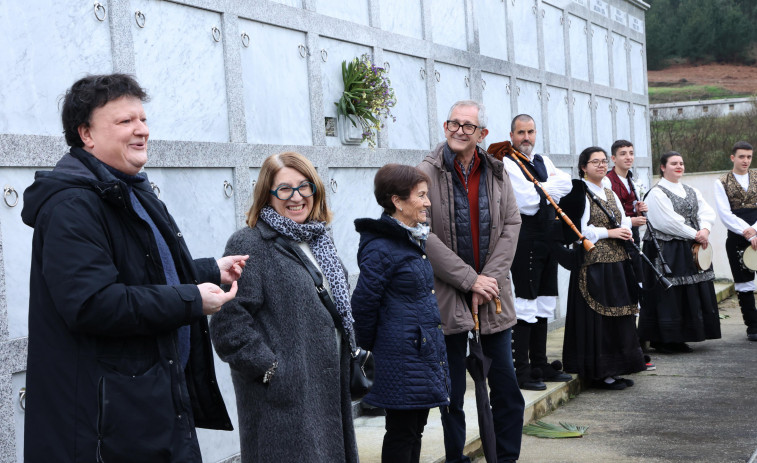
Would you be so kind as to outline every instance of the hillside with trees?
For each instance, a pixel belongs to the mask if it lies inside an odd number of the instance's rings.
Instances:
[[[754,26],[757,16],[757,3],[753,0],[648,0],[651,6],[646,15],[647,63],[650,70],[661,69],[672,61],[705,62],[727,62],[751,65],[755,63],[754,45],[757,40],[757,30]]]

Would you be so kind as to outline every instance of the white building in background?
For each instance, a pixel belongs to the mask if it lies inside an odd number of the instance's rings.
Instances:
[[[32,3],[0,0],[0,69],[0,184],[4,186],[4,202],[0,207],[0,463],[22,462],[29,273],[32,230],[21,223],[22,191],[32,183],[35,170],[50,169],[65,152],[57,100],[75,80],[87,74],[119,72],[133,73],[153,98],[146,106],[151,129],[150,160],[145,170],[184,233],[193,256],[220,256],[230,233],[242,226],[259,165],[267,155],[286,150],[298,150],[313,161],[329,188],[329,201],[335,212],[334,235],[340,255],[355,278],[358,237],[353,228],[354,218],[380,214],[371,190],[375,171],[389,161],[416,165],[443,137],[442,124],[453,101],[472,98],[486,103],[489,114],[489,143],[508,139],[510,119],[518,113],[530,113],[538,123],[537,151],[550,154],[557,166],[576,173],[577,153],[591,144],[609,148],[613,140],[623,138],[635,142],[638,177],[648,178],[651,164],[645,51],[644,18],[649,5],[639,0],[159,0],[37,0]],[[366,52],[387,68],[398,100],[394,112],[398,120],[380,134],[378,149],[344,145],[331,129],[342,87],[340,64]],[[228,461],[239,452],[238,433],[199,431],[205,462]],[[237,418],[228,366],[217,361],[219,380],[233,420]],[[561,291],[567,289],[567,275],[561,275]]]
[[[755,110],[755,98],[738,98],[706,100],[688,101],[652,104],[648,106],[651,113],[651,120],[659,120],[692,119],[704,117],[721,117],[731,115],[743,114],[751,112]]]

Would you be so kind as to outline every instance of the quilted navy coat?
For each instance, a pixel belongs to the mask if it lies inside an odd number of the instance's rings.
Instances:
[[[358,253],[360,274],[352,299],[355,332],[359,346],[374,352],[376,373],[374,386],[363,401],[373,406],[390,409],[422,409],[449,405],[447,357],[438,306],[434,291],[433,271],[425,253],[425,243],[419,245],[411,239],[410,233],[385,213],[380,219],[359,219],[355,221],[356,229],[361,235]]]

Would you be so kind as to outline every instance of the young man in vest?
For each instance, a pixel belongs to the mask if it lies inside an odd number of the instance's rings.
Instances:
[[[747,340],[757,342],[757,312],[754,295],[755,285],[754,280],[755,272],[744,265],[742,256],[749,247],[757,251],[757,171],[750,170],[753,153],[753,146],[744,141],[739,141],[733,146],[730,158],[733,163],[732,171],[720,177],[714,184],[714,191],[717,209],[721,220],[727,229],[726,250],[744,322],[747,327]]]

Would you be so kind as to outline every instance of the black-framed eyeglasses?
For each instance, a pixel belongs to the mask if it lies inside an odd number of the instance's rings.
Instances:
[[[293,187],[288,185],[281,185],[274,190],[270,190],[270,193],[281,200],[289,200],[293,196],[295,192],[298,192],[303,199],[314,195],[316,191],[316,185],[310,182],[304,182],[297,187]]]
[[[596,167],[602,165],[600,166],[605,166],[609,164],[609,161],[606,159],[595,159],[587,162],[590,164],[591,164]]]
[[[475,132],[480,126],[475,125],[467,123],[465,124],[461,124],[456,121],[451,121],[446,121],[447,126],[447,130],[453,133],[458,131],[461,126],[462,128],[463,134],[470,135],[474,134]]]

